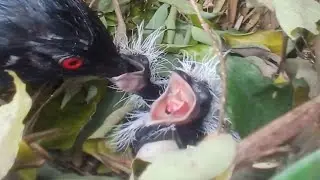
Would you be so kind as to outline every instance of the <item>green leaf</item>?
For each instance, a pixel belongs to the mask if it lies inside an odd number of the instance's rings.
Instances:
[[[166,21],[166,26],[168,30],[167,33],[167,42],[168,44],[172,44],[174,41],[176,30],[176,17],[178,12],[177,11],[176,7],[172,6],[171,7],[170,12]]]
[[[314,0],[273,0],[273,4],[276,14],[277,19],[279,23],[282,28],[288,35],[290,37],[293,39],[297,39],[299,36],[297,33],[298,28],[303,28],[308,30],[314,34],[319,34],[319,30],[317,30],[317,26],[316,24],[320,19],[320,3],[319,3]]]
[[[0,138],[0,142],[1,148],[0,152],[1,158],[0,156],[1,161],[0,168],[0,180],[4,177],[14,164],[16,157],[18,153],[20,143],[22,138],[24,127],[23,121],[27,115],[31,108],[32,104],[32,100],[26,90],[26,86],[20,79],[15,72],[11,71],[7,71],[13,78],[16,90],[16,92],[11,102],[7,104],[0,106],[0,119],[1,123]]]
[[[240,46],[260,45],[264,46],[271,50],[271,52],[272,52],[278,55],[281,55],[282,43],[282,32],[280,31],[269,30],[267,31],[259,31],[252,33],[240,34],[222,33],[222,37],[224,38],[226,42],[231,48]]]
[[[192,14],[188,16],[191,21],[193,26],[195,26],[199,28],[202,28],[201,23],[197,15],[198,14]],[[210,20],[204,19],[205,22],[211,27],[215,26],[214,25]]]
[[[199,144],[198,146],[178,151],[169,152],[164,154],[158,155],[152,162],[145,170],[139,178],[139,180],[187,180],[210,179],[219,176],[227,170],[231,166],[236,154],[236,143],[231,135],[224,134],[216,136],[208,137]]]
[[[18,155],[17,153],[16,162],[19,164],[26,164],[32,161],[37,160],[38,157],[37,154],[35,154],[31,148],[26,142],[22,140],[21,142],[20,140]]]
[[[194,9],[190,3],[189,1],[181,0],[159,0],[159,2],[161,2],[169,4],[176,7],[180,13],[187,14],[196,14],[195,10]],[[206,19],[210,19],[215,17],[221,13],[215,12],[215,11],[211,13],[205,12],[202,9],[201,5],[199,4],[197,4],[200,11],[201,16]]]
[[[201,60],[206,56],[212,56],[213,54],[213,50],[212,46],[210,46],[202,44],[198,44],[196,45],[183,48],[180,49],[180,52],[184,53],[184,52],[191,55],[194,55],[196,60]]]
[[[132,109],[133,108],[129,105],[125,105],[115,110],[111,107],[106,110],[107,111],[109,111],[109,113],[107,117],[105,119],[102,125],[97,129],[95,133],[90,136],[90,138],[94,138],[103,137],[112,130],[115,126],[117,124],[127,115],[127,113],[131,111]],[[113,112],[110,111],[114,110],[113,111]],[[112,105],[111,103],[110,105]]]
[[[149,22],[145,27],[144,33],[146,33],[146,35],[150,34],[155,30],[160,28],[164,28],[164,25],[168,16],[169,12],[168,13],[168,8],[171,6],[167,4],[162,4],[157,10]],[[163,34],[159,36],[156,42],[159,44],[163,41],[164,32]]]
[[[319,173],[320,165],[320,150],[319,150],[312,153],[301,159],[292,165],[290,166],[274,177],[273,176],[272,180],[314,180],[320,179],[320,171]]]
[[[169,44],[161,44],[161,47],[165,48],[165,51],[169,53],[179,53],[180,49],[184,49],[182,48],[193,46],[191,45],[185,45]]]
[[[158,1],[164,3],[169,4],[176,7],[177,8],[179,12],[186,14],[195,14],[195,12],[191,4],[190,3],[190,2],[183,0],[160,0]]]
[[[115,152],[113,148],[107,141],[107,139],[103,138],[99,138],[95,139],[90,139],[86,140],[82,147],[83,151],[84,152],[91,155],[101,162],[103,163],[104,162],[102,158],[105,157],[111,157],[114,159],[112,160],[119,159],[124,160],[123,153],[124,152]],[[107,164],[106,167],[106,168],[110,168]]]
[[[227,86],[228,90],[227,97],[227,108],[229,116],[235,129],[239,132],[241,137],[245,137],[250,133],[290,110],[293,105],[293,88],[291,84],[281,88],[274,85],[272,79],[263,76],[263,75],[257,66],[251,63],[244,58],[231,56],[227,56]]]
[[[192,38],[195,40],[200,42],[204,44],[210,45],[214,44],[212,42],[211,36],[205,31],[201,28],[194,26],[193,26],[191,30]]]
[[[122,112],[125,108],[121,110],[117,110],[122,106],[124,102],[119,102],[124,95],[124,93],[122,92],[116,92],[112,89],[107,89],[107,91],[104,95],[99,103],[98,103],[96,111],[92,116],[90,121],[84,125],[84,126],[80,131],[77,137],[73,146],[73,150],[78,151],[82,147],[84,142],[89,138],[100,138],[105,136],[105,135],[115,125],[114,123],[118,122],[122,119],[126,112]],[[125,107],[128,109],[125,109],[129,111],[128,107]]]
[[[97,95],[98,91],[97,87],[93,86],[90,86],[88,90],[88,93],[86,99],[85,99],[87,103],[91,103],[89,102]]]
[[[84,88],[73,97],[64,108],[65,109],[60,109],[60,105],[64,94],[58,96],[54,98],[48,103],[44,107],[39,115],[38,121],[36,123],[34,127],[34,132],[42,131],[55,128],[59,128],[62,129],[62,133],[57,137],[51,139],[45,140],[41,143],[44,147],[49,148],[55,148],[65,150],[70,148],[73,144],[79,133],[82,129],[85,124],[90,120],[92,115],[96,112],[96,106],[100,101],[103,95],[106,91],[106,85],[105,81],[95,80],[84,83],[84,87],[88,86],[89,87],[93,85],[98,88],[98,92],[88,105],[86,99],[88,95],[88,91]]]
[[[100,11],[106,13],[114,11],[114,6],[113,8],[112,0],[100,0],[98,3],[98,11]],[[120,6],[122,6],[126,4],[130,3],[130,0],[118,0]]]
[[[101,22],[104,24],[105,28],[108,28],[108,23],[105,17],[106,16],[101,16],[103,17],[100,17]]]
[[[188,26],[187,29],[184,40],[183,44],[185,45],[189,44],[190,40],[192,36],[192,31],[191,33],[192,27],[193,26]]]
[[[65,93],[61,103],[61,107],[59,108],[63,109],[65,106],[71,99],[73,97],[79,92],[80,92],[80,91],[82,87],[81,85],[78,85],[68,88],[65,89]]]
[[[132,165],[132,175],[135,177],[139,177],[151,163],[147,161],[142,160],[142,159],[137,158],[133,160]]]
[[[14,168],[15,168],[20,165],[24,165],[32,163],[36,161],[38,161],[43,158],[37,156],[37,155],[26,142],[22,140],[21,142],[20,140],[19,150],[15,161]],[[11,172],[14,173],[18,176],[23,180],[36,180],[36,176],[37,170],[36,168],[28,168],[24,169],[20,169],[16,171]]]

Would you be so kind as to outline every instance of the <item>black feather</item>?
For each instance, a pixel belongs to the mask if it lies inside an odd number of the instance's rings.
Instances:
[[[109,33],[95,13],[81,0],[0,0],[0,86],[6,86],[10,79],[4,71],[6,69],[14,70],[23,80],[30,82],[43,82],[55,78],[74,76],[87,75],[110,77],[121,75],[127,71],[129,63],[121,59]],[[75,71],[65,70],[59,64],[60,58],[69,56],[74,56],[84,58],[84,65]]]

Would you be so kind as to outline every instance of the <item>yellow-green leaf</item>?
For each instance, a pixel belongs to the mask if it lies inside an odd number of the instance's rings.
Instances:
[[[139,178],[139,180],[188,180],[211,179],[222,175],[227,169],[231,167],[234,158],[236,153],[236,143],[231,135],[224,134],[219,136],[211,137],[207,138],[201,142],[198,146],[182,150],[159,155],[153,161],[146,169]]]
[[[12,71],[7,71],[13,78],[16,89],[16,93],[13,98],[11,102],[0,107],[0,119],[1,123],[0,138],[0,143],[1,147],[0,153],[1,157],[0,170],[0,180],[4,177],[13,165],[19,149],[19,145],[22,138],[24,127],[23,121],[27,115],[31,108],[32,104],[32,100],[29,95],[26,91],[26,86],[16,74],[16,73]]]
[[[282,32],[280,31],[269,30],[267,31],[260,31],[253,33],[241,34],[237,34],[223,33],[222,35],[228,45],[232,47],[236,47],[240,45],[244,46],[245,45],[261,45],[265,46],[269,49],[274,53],[281,55],[282,43]]]

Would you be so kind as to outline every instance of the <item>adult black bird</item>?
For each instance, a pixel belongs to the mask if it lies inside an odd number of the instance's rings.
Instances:
[[[122,58],[114,44],[112,39],[107,30],[95,13],[81,0],[0,0],[0,88],[7,87],[10,83],[11,79],[4,70],[6,69],[13,70],[27,83],[40,83],[64,77],[71,77],[85,75],[90,75],[111,78],[136,69],[130,58]]]

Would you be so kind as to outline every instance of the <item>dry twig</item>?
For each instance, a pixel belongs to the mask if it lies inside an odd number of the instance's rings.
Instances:
[[[36,141],[40,141],[44,139],[48,139],[56,137],[60,135],[61,131],[61,129],[59,128],[53,128],[55,129],[51,129],[43,131],[30,134],[23,137],[24,141],[26,141],[28,143],[32,143]]]
[[[92,0],[89,5],[89,6],[91,9],[93,5],[96,1],[96,0]]]
[[[221,40],[219,36],[215,31],[211,30],[209,25],[204,21],[196,4],[195,0],[190,0],[190,2],[197,14],[199,20],[203,28],[210,36],[212,40],[212,45],[214,53],[215,54],[216,54],[219,59],[220,63],[220,71],[222,82],[222,93],[220,105],[219,124],[217,132],[219,133],[223,131],[223,126],[225,123],[225,112],[226,96],[227,92],[226,83],[226,69],[225,58],[223,54],[222,53],[222,47]]]
[[[238,0],[229,0],[228,3],[228,15],[229,27],[233,27],[233,25],[237,16],[238,6]]]
[[[126,34],[126,26],[123,18],[122,15],[120,7],[118,0],[112,0],[113,6],[115,10],[115,12],[117,19],[118,25],[116,29],[116,34],[115,38],[116,38],[118,42],[122,42],[127,43],[128,41]]]

